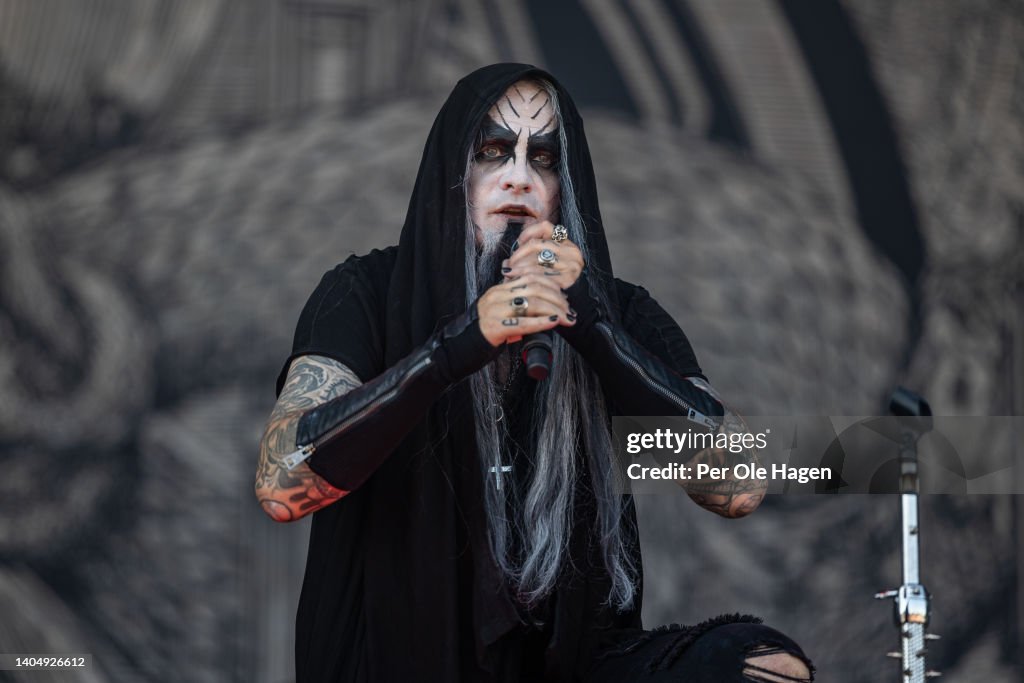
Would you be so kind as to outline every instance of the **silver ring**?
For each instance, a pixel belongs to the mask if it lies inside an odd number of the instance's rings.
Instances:
[[[550,267],[557,263],[558,257],[556,253],[550,249],[545,248],[539,252],[537,258],[538,264],[544,267]]]
[[[516,317],[522,317],[526,315],[529,304],[528,299],[523,296],[517,296],[511,300],[510,305],[512,306],[513,312]]]
[[[568,235],[568,230],[563,225],[559,224],[554,227],[551,237],[552,241],[559,243],[567,239]]]

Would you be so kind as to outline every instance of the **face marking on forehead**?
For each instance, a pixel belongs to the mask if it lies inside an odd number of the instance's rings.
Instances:
[[[536,119],[550,102],[550,98],[548,98],[534,114],[529,118]]]
[[[555,136],[555,131],[545,134],[544,131],[556,120],[552,117],[544,126],[530,135],[530,139],[541,137]]]
[[[544,88],[530,81],[519,81],[508,88],[502,97],[489,111],[481,128],[481,134],[492,139],[507,140],[510,136],[518,139],[526,133],[525,137],[531,146],[535,143],[554,148],[557,152],[557,119],[554,113],[550,96]],[[498,134],[498,128],[504,128],[508,134]]]
[[[513,131],[512,124],[509,123],[501,109],[496,106],[492,109],[497,112],[502,122],[507,130]],[[487,119],[489,122],[494,120],[493,115],[489,115]]]
[[[528,120],[536,120],[547,109],[551,98],[546,96],[543,102],[535,108],[532,114],[526,109],[523,114],[517,109],[507,94],[505,97],[505,102],[497,104],[492,108],[492,112],[496,112],[508,124],[508,118],[526,119],[528,114]],[[521,109],[526,104],[530,109],[534,109],[532,105],[532,100],[525,100],[520,105]],[[550,120],[554,119],[553,113],[549,112]]]

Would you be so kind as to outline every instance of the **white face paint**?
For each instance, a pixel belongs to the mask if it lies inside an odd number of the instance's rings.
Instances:
[[[498,240],[510,221],[520,221],[525,226],[547,220],[554,222],[558,220],[559,184],[557,165],[559,161],[558,126],[548,93],[534,82],[520,81],[510,87],[489,111],[482,125],[482,141],[476,149],[469,180],[470,215],[477,230],[477,243]]]

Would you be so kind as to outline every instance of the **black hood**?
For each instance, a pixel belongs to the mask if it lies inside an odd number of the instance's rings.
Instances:
[[[467,160],[476,132],[489,109],[512,84],[523,79],[540,78],[552,83],[558,95],[567,148],[561,151],[561,163],[568,164],[580,212],[587,229],[587,244],[590,254],[589,275],[607,295],[613,294],[611,265],[599,209],[592,163],[581,118],[570,96],[552,75],[531,65],[504,63],[481,68],[461,79],[454,88],[435,120],[426,143],[399,244],[399,251],[389,293],[387,324],[388,340],[387,363],[394,363],[427,339],[438,323],[465,310],[464,259],[466,200],[463,183]]]

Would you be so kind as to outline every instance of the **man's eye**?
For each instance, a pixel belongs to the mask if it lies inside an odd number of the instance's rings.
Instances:
[[[479,152],[480,157],[488,159],[496,159],[506,155],[504,151],[499,145],[490,144],[482,147]]]
[[[549,152],[538,152],[532,156],[532,161],[543,168],[550,168],[555,164],[556,160],[555,155]]]

